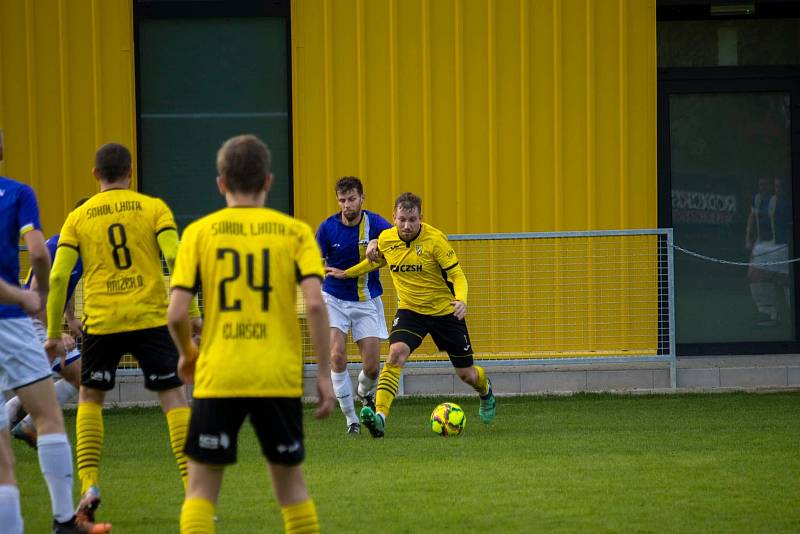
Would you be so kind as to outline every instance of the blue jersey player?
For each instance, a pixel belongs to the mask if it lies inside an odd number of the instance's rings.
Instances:
[[[65,345],[73,347],[66,356],[63,368],[60,359],[52,360],[52,371],[60,374],[62,378],[56,381],[55,386],[58,403],[63,406],[67,402],[77,393],[80,383],[80,353],[72,337],[65,334]],[[18,395],[6,401],[5,409],[10,425],[12,436],[22,440],[30,446],[36,449],[37,433],[35,424],[31,416],[25,413]],[[67,298],[67,304],[65,312],[69,326],[75,336],[82,336],[82,327],[79,320],[75,317],[73,297],[76,287],[82,276],[83,270],[80,258],[74,267],[69,280]],[[44,344],[47,338],[45,324],[38,318],[33,318],[34,329],[40,342]],[[55,257],[59,237],[57,233],[45,242],[52,263]],[[38,288],[38,282],[31,269],[23,287],[27,289],[34,289]],[[76,204],[76,208],[82,204],[87,199],[83,199]]]
[[[330,319],[331,373],[333,387],[341,409],[347,419],[347,434],[360,434],[360,423],[354,407],[352,382],[347,371],[346,339],[349,331],[359,348],[363,366],[358,378],[358,395],[363,405],[374,405],[374,393],[380,370],[380,341],[389,338],[381,298],[382,290],[378,270],[356,278],[344,280],[326,276],[323,286],[323,296],[327,305]],[[336,181],[335,192],[341,210],[324,220],[317,231],[316,238],[329,271],[344,270],[364,260],[368,242],[376,239],[381,232],[391,227],[390,223],[378,214],[362,209],[365,198],[362,182],[357,178],[348,176]]]
[[[110,530],[110,525],[76,524],[73,496],[73,470],[71,452],[60,407],[57,402],[49,362],[42,346],[37,339],[31,318],[19,304],[0,304],[0,383],[4,389],[13,389],[33,418],[39,431],[37,443],[39,463],[49,490],[54,518],[53,533],[100,532]],[[37,291],[42,302],[46,302],[50,264],[50,259],[41,230],[37,201],[30,186],[0,176],[0,278],[8,285],[19,286],[19,241],[21,236],[25,242],[34,274],[40,281]],[[19,494],[15,479],[5,411],[0,409],[0,522],[3,532],[17,534],[23,531]],[[0,162],[2,159],[2,139],[0,135]]]

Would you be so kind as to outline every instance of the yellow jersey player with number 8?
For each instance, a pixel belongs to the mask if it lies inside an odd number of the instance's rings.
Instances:
[[[97,149],[93,174],[100,184],[100,192],[70,213],[62,228],[50,280],[51,288],[48,300],[48,340],[45,346],[52,355],[60,355],[64,349],[61,339],[61,318],[70,272],[80,256],[84,266],[83,357],[77,417],[77,465],[84,495],[78,510],[79,519],[92,520],[100,501],[98,486],[99,464],[104,432],[102,410],[105,394],[114,387],[116,370],[122,355],[129,353],[136,358],[144,374],[146,388],[157,393],[168,423],[171,444],[182,478],[186,481],[186,461],[183,450],[190,415],[187,400],[177,372],[178,354],[166,327],[167,293],[162,268],[161,254],[171,270],[177,252],[178,234],[172,212],[162,200],[131,191],[131,154],[123,145],[111,143]]]

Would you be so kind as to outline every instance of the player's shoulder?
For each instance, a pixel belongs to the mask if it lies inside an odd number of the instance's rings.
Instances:
[[[339,215],[340,214],[336,213],[329,216],[322,220],[318,227],[319,231],[324,232],[332,232],[336,230],[336,226]]]
[[[22,193],[34,194],[33,188],[29,185],[7,177],[0,176],[0,191],[2,191],[2,196],[8,195],[13,196],[17,196]]]
[[[388,220],[378,213],[370,210],[364,210],[364,212],[370,220],[375,221],[380,221],[388,223]]]
[[[427,223],[422,222],[422,229],[424,236],[428,239],[439,241],[447,241],[447,234],[446,234],[437,228]]]
[[[400,238],[396,227],[393,226],[379,234],[378,239],[379,245],[385,243],[389,243],[394,241],[398,241]]]

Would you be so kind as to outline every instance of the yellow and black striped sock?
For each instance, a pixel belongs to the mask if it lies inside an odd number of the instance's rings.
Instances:
[[[78,476],[81,481],[82,493],[86,492],[92,486],[97,484],[99,476],[99,466],[102,446],[104,438],[104,428],[101,405],[93,402],[80,402],[78,406],[76,420],[76,459]]]
[[[185,407],[181,408],[175,408],[167,412],[166,416],[169,432],[171,446],[176,459],[179,471],[184,485],[185,490],[187,486],[187,459],[183,451],[186,439],[190,417],[190,408]]]
[[[214,534],[215,530],[214,517],[215,506],[212,502],[202,498],[194,497],[185,499],[182,507],[180,517],[180,534]]]
[[[485,371],[481,366],[475,365],[475,368],[477,372],[477,380],[476,384],[472,387],[478,392],[480,396],[484,396],[488,394],[489,390],[489,386]]]
[[[283,516],[284,530],[286,534],[315,534],[320,532],[317,513],[313,500],[310,499],[300,503],[282,507],[281,511]]]
[[[376,411],[383,414],[384,416],[388,416],[393,401],[397,393],[399,386],[399,382],[402,371],[402,367],[391,364],[387,362],[384,365],[379,378],[376,396]]]

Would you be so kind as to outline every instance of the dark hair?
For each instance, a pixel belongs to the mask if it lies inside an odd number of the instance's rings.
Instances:
[[[267,176],[270,172],[271,156],[269,149],[256,135],[247,134],[238,136],[228,139],[217,152],[217,167],[219,175],[223,178],[228,189],[233,192],[248,193],[257,193],[263,189]]]
[[[352,176],[343,176],[336,182],[335,191],[337,193],[345,193],[351,190],[355,190],[359,195],[363,195],[363,187],[362,183],[359,178]]]
[[[411,210],[416,207],[421,214],[422,201],[420,197],[410,192],[406,192],[397,197],[395,204],[395,209],[404,211]]]
[[[109,143],[100,147],[96,153],[94,165],[100,177],[109,182],[115,182],[126,177],[131,169],[131,152],[124,146],[117,143]]]

